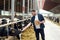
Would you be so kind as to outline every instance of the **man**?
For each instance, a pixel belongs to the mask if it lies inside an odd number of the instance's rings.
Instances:
[[[31,18],[31,22],[33,25],[36,37],[36,40],[39,40],[39,32],[41,34],[42,40],[45,40],[44,28],[45,27],[44,24],[45,21],[43,16],[42,15],[37,13],[36,10],[32,10],[32,13],[33,17]],[[36,15],[37,15],[37,16],[36,17]],[[37,20],[39,21],[36,21]]]

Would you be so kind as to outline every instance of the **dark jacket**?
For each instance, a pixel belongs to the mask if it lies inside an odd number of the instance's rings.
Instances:
[[[35,17],[34,15],[31,19],[31,23],[33,24],[34,30],[36,30],[34,22],[35,18]],[[38,14],[38,17],[39,21],[43,21],[44,19],[44,17],[40,14]],[[41,24],[40,25],[40,29],[44,29],[44,27],[45,27],[43,23]]]

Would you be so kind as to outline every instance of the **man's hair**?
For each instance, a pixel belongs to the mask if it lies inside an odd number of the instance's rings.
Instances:
[[[36,10],[32,10],[31,12],[36,12]]]

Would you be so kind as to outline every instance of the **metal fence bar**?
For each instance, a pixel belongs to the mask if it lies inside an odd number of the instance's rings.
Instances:
[[[24,21],[27,19],[23,19],[25,20],[15,21],[17,22],[12,22],[2,25],[0,25],[0,27],[7,26],[13,24]]]

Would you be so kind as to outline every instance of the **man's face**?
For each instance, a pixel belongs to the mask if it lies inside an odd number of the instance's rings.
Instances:
[[[32,11],[32,15],[35,16],[36,14],[37,13]]]

